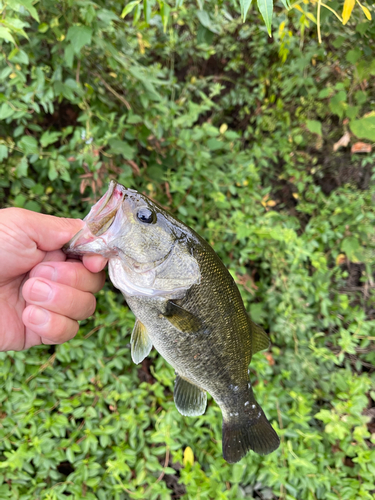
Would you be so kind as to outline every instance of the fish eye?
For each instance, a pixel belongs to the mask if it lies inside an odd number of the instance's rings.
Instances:
[[[148,208],[144,207],[138,210],[137,215],[138,220],[144,223],[149,223],[147,224],[154,222],[155,218],[155,214]]]

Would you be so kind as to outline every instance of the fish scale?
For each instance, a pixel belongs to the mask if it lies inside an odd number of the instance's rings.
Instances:
[[[279,446],[279,439],[254,397],[249,378],[248,366],[254,353],[269,346],[268,337],[260,327],[252,322],[246,311],[239,291],[231,275],[208,243],[190,228],[176,219],[156,203],[145,196],[112,182],[108,192],[91,210],[85,220],[87,225],[64,248],[68,254],[98,253],[109,258],[109,274],[114,285],[121,290],[136,319],[131,341],[133,360],[138,363],[148,355],[152,345],[176,371],[174,398],[177,409],[185,416],[198,416],[205,412],[207,391],[221,408],[223,418],[223,456],[230,464],[239,461],[250,449],[260,454],[270,453]]]

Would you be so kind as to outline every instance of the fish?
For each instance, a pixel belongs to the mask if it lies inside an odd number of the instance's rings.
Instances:
[[[108,272],[113,285],[121,291],[136,320],[131,336],[131,357],[137,365],[149,354],[153,346],[175,370],[174,401],[178,411],[185,416],[200,416],[206,411],[208,392],[222,411],[222,457],[229,463],[236,463],[251,450],[261,455],[269,454],[279,447],[279,438],[254,396],[248,369],[253,354],[269,347],[269,338],[263,329],[252,321],[246,311],[238,288],[230,273],[210,245],[198,234],[144,194],[111,181],[107,192],[92,208],[84,220],[86,225],[63,248],[66,254],[79,258],[85,254],[99,254],[108,259]]]

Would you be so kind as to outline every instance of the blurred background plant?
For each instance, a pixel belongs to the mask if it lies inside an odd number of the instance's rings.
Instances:
[[[260,12],[249,2],[151,2],[22,0],[0,1],[0,206],[15,206],[60,216],[83,217],[113,178],[156,199],[210,242],[236,279],[249,312],[270,333],[272,348],[254,356],[250,371],[260,403],[281,436],[281,449],[265,458],[251,453],[237,465],[226,465],[221,456],[221,412],[211,399],[205,416],[190,419],[179,415],[173,404],[173,370],[155,351],[139,367],[131,363],[129,342],[134,319],[109,281],[99,296],[95,318],[82,323],[79,335],[66,345],[34,348],[26,352],[0,353],[0,497],[15,499],[237,499],[374,499],[375,453],[375,352],[374,255],[375,31],[373,6],[346,1],[314,2],[275,3],[271,39],[263,20],[265,2],[258,1]],[[316,25],[318,7],[320,34]]]

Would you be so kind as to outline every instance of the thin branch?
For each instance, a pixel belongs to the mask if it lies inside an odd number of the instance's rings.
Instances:
[[[54,362],[56,357],[56,353],[53,353],[48,360],[38,368],[37,372],[31,375],[26,379],[26,383],[27,383],[40,373],[50,366],[52,366]]]
[[[318,39],[319,43],[322,43],[321,34],[320,23],[321,5],[321,0],[318,0],[317,13],[317,27]]]
[[[105,87],[117,98],[126,106],[128,110],[131,110],[131,107],[127,100],[119,94],[118,95],[117,91],[112,88],[99,74],[95,73],[92,73],[97,77],[98,77]]]
[[[339,19],[342,24],[343,20],[339,14],[333,9],[324,3],[321,2],[321,5],[329,10]]]
[[[87,339],[93,334],[97,331],[101,329],[103,327],[108,326],[110,327],[118,323],[121,320],[115,320],[115,321],[109,324],[110,325],[102,324],[101,324],[92,329],[92,330],[83,337],[85,339]]]

